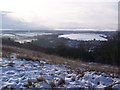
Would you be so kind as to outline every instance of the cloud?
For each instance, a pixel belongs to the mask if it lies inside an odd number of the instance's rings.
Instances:
[[[13,13],[14,12],[8,11],[0,11],[0,15],[1,14]]]
[[[89,3],[85,2],[83,2],[76,5],[75,3],[74,7],[72,7],[66,8],[66,12],[63,13],[64,17],[62,17],[60,22],[58,24],[58,28],[96,28],[105,29],[109,28],[112,29],[116,29],[118,25],[118,10],[117,3],[109,2],[105,3],[107,2],[93,2]],[[73,5],[72,3],[71,5]]]
[[[0,10],[0,29],[2,29],[2,12]]]
[[[50,28],[54,29],[59,28],[112,28],[116,29],[118,24],[118,14],[117,5],[118,0],[18,0],[2,0],[3,4],[0,4],[1,10],[2,10],[8,15],[4,15],[3,19],[4,29],[5,27],[10,28],[25,28],[23,29],[29,28],[36,29],[40,28],[45,28],[49,29]],[[10,12],[15,12],[13,13],[8,13]],[[10,22],[12,23],[9,23]]]
[[[39,27],[37,26],[33,26],[35,25],[31,23],[27,23],[22,21],[18,19],[16,19],[12,17],[11,17],[10,13],[14,13],[13,12],[5,11],[1,11],[0,14],[1,18],[0,19],[1,22],[0,23],[1,26],[0,27],[2,29],[16,29],[17,30],[18,29],[23,30],[32,29],[30,30],[35,29],[49,29],[47,27],[43,26],[38,25],[40,26]]]

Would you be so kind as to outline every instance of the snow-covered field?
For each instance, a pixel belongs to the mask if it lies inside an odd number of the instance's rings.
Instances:
[[[33,37],[37,36],[48,35],[52,35],[52,33],[44,33],[30,32],[27,32],[23,33],[7,33],[9,34],[5,33],[0,34],[0,37],[5,37],[9,38],[7,37],[14,39],[16,43],[17,42],[22,43],[28,42],[31,42],[36,40],[38,39]]]
[[[24,33],[16,33],[16,35],[24,37],[31,37],[41,35],[52,35],[52,33],[44,33],[32,32],[28,32]]]
[[[11,88],[9,87],[16,88],[53,88],[53,87],[60,88],[68,88],[66,89],[75,88],[103,88],[111,85],[111,87],[119,90],[120,88],[120,78],[118,77],[112,77],[112,75],[108,75],[104,73],[92,71],[88,71],[81,73],[79,73],[79,69],[73,70],[72,70],[60,65],[55,65],[47,63],[43,61],[32,61],[23,59],[17,59],[14,57],[12,58],[1,58],[0,61],[0,71],[2,71],[0,82],[2,84],[0,88]]]
[[[77,34],[69,34],[59,35],[58,38],[67,38],[73,40],[84,41],[95,40],[93,39],[102,41],[106,41],[108,40],[100,36],[102,36],[107,37],[105,35],[101,34],[87,33],[79,33]]]
[[[17,36],[26,37],[32,37],[40,35],[52,35],[52,33],[44,33],[32,32],[26,32],[22,33],[7,33],[9,34],[5,33],[0,34],[0,36],[4,37],[8,37],[12,38]]]
[[[18,39],[20,40],[15,40],[15,42],[23,43],[28,42],[36,41],[38,39]]]

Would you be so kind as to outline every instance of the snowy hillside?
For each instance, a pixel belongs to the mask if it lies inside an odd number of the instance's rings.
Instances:
[[[0,61],[0,70],[2,70],[2,77],[0,81],[2,84],[0,88],[21,88],[64,88],[68,89],[73,88],[113,88],[119,90],[120,86],[120,77],[113,77],[112,74],[110,75],[100,72],[92,71],[87,71],[81,72],[85,69],[83,68],[81,68],[73,70],[60,65],[55,65],[41,61],[33,61],[22,59],[18,59],[15,57],[11,58],[1,58]]]

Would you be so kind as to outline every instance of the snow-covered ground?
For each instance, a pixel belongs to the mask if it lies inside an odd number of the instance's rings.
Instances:
[[[0,37],[5,37],[10,38],[15,40],[15,42],[23,43],[27,42],[31,42],[36,40],[38,39],[33,37],[37,36],[48,35],[52,35],[54,33],[45,33],[31,32],[25,32],[23,33],[10,33],[12,34],[8,33],[9,34],[5,33],[2,33],[1,32]]]
[[[38,39],[18,39],[20,40],[15,40],[15,42],[23,43],[28,42],[36,41]]]
[[[52,35],[52,33],[44,33],[32,32],[26,32],[22,33],[0,33],[1,38],[2,37],[5,37],[14,38],[18,36],[23,37],[32,37],[40,35]]]
[[[68,88],[66,89],[75,88],[103,88],[112,85],[112,88],[114,88],[118,90],[120,89],[120,78],[118,77],[113,77],[104,73],[92,71],[88,71],[81,73],[77,73],[77,71],[74,71],[70,69],[66,68],[63,66],[59,65],[55,65],[47,63],[43,61],[33,61],[22,59],[17,59],[14,57],[12,58],[1,58],[0,61],[0,71],[2,71],[2,72],[0,80],[1,85],[0,89],[3,88],[7,87],[8,88],[12,87],[13,88],[50,88],[56,87],[59,88]]]
[[[67,38],[73,40],[84,41],[86,41],[95,40],[93,39],[103,41],[107,41],[107,39],[102,37],[102,36],[107,37],[105,35],[101,34],[87,33],[80,33],[76,34],[69,34],[59,35],[58,38]]]
[[[16,35],[24,37],[31,37],[41,35],[52,35],[52,33],[44,33],[32,32],[28,32],[24,33],[16,33]]]

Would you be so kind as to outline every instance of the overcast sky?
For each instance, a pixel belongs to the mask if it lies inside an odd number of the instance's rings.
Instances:
[[[7,29],[50,29],[84,29],[82,28],[91,29],[108,29],[108,30],[112,29],[116,30],[118,26],[118,1],[120,0],[0,0],[0,22],[2,18],[2,28]],[[1,25],[1,21],[0,23]]]

